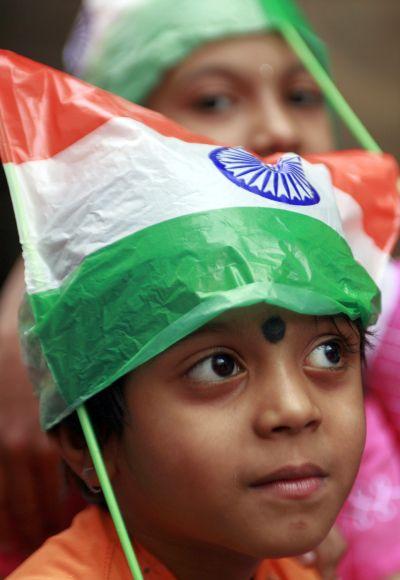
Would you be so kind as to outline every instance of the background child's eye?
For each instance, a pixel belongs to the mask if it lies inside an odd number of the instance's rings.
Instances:
[[[193,101],[193,107],[198,110],[204,112],[223,112],[227,110],[234,105],[234,99],[228,95],[220,94],[210,94],[212,93],[198,97],[198,98]]]
[[[287,96],[288,100],[293,104],[302,107],[310,107],[322,105],[324,101],[322,93],[318,89],[310,88],[298,88],[290,90]]]
[[[319,368],[342,368],[344,364],[342,353],[342,348],[339,342],[335,341],[331,341],[320,345],[313,349],[313,350],[308,356],[306,361],[307,365]]]
[[[235,376],[241,373],[243,370],[236,358],[229,354],[224,352],[211,355],[201,361],[191,368],[187,374],[190,379],[200,382],[218,382]]]

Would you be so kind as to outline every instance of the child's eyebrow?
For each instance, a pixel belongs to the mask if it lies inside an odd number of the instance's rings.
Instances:
[[[237,74],[234,66],[230,66],[227,62],[226,64],[206,64],[192,71],[188,71],[182,72],[179,76],[179,78],[177,74],[177,80],[193,81],[201,77],[214,75],[215,76],[222,76],[231,79],[235,78]]]
[[[176,343],[169,347],[169,352],[173,351],[177,349],[183,345],[188,341],[194,338],[199,338],[204,335],[211,334],[222,334],[228,332],[233,333],[234,331],[233,326],[222,322],[211,322],[194,331],[189,335],[183,338]]]
[[[285,74],[288,78],[289,77],[295,76],[299,74],[304,74],[311,79],[314,80],[312,76],[302,63],[299,60],[291,65],[286,69]]]
[[[208,323],[195,331],[186,338],[190,338],[192,336],[198,336],[203,334],[212,333],[222,333],[228,331],[232,331],[233,329],[232,325],[230,324],[218,321],[218,322],[210,321],[212,322]]]
[[[187,82],[193,81],[192,82],[207,76],[215,76],[224,77],[228,80],[235,80],[242,71],[239,71],[233,64],[226,62],[218,64],[206,64],[194,70],[182,71],[175,77],[178,82],[184,81]],[[311,78],[311,75],[300,61],[295,61],[294,63],[289,65],[287,69],[283,71],[284,76],[289,78],[298,74],[304,74]]]
[[[326,324],[331,327],[332,327],[337,331],[341,333],[344,331],[340,327],[345,327],[352,332],[357,336],[360,336],[360,331],[356,324],[352,321],[346,317],[341,315],[331,315],[329,316],[314,316],[314,322],[316,329],[322,324]]]
[[[305,67],[300,61],[296,61],[288,67],[287,71],[291,73],[304,72],[305,72],[308,74],[310,74]]]

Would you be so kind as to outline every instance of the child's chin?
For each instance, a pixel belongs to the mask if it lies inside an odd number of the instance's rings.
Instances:
[[[252,546],[249,551],[252,551],[251,556],[258,559],[265,559],[270,558],[274,559],[299,556],[315,549],[325,538],[329,530],[323,532],[310,530],[306,533],[294,534],[278,541],[274,538],[270,536],[265,542],[260,542],[260,544]],[[278,545],[280,549],[276,549]]]

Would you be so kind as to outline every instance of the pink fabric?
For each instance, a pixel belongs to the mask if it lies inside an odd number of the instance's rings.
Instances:
[[[391,573],[400,572],[400,297],[397,293],[390,315],[386,320],[386,327],[380,330],[380,340],[366,379],[369,391],[366,397],[367,437],[365,450],[357,479],[349,498],[341,512],[338,521],[339,526],[348,543],[348,550],[340,569],[342,580],[381,580]],[[391,273],[393,284],[397,284],[400,278],[400,265],[396,263]]]
[[[366,399],[367,433],[366,446],[357,480],[350,495],[338,519],[338,524],[348,543],[348,550],[340,569],[342,580],[382,580],[388,575],[400,571],[400,262],[392,261],[386,272],[383,288],[383,313],[376,330],[376,347],[369,357],[366,380],[368,392]]]
[[[383,303],[384,309],[390,310],[390,314],[387,318],[384,328],[378,329],[378,344],[366,378],[368,387],[376,393],[391,427],[400,441],[400,261],[392,261],[384,284],[390,288],[391,294],[389,303]]]
[[[400,449],[396,438],[382,410],[379,400],[371,392],[366,398],[367,432],[366,446],[360,470],[354,487],[338,519],[339,526],[348,544],[348,550],[341,564],[339,577],[343,580],[382,580],[387,575],[400,570]]]

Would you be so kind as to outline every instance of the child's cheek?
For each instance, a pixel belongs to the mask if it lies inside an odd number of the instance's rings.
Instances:
[[[329,440],[330,444],[333,449],[345,494],[348,493],[358,470],[365,443],[366,430],[364,404],[361,381],[359,387],[350,389],[346,392],[338,393],[336,405],[332,405],[332,408],[327,417],[326,424],[326,428],[329,429]]]
[[[178,489],[183,502],[185,496],[193,503],[193,495],[204,492],[207,488],[226,487],[226,479],[232,479],[236,470],[238,443],[235,436],[238,430],[237,423],[234,430],[229,418],[224,418],[223,414],[206,413],[199,409],[178,408],[174,411],[171,407],[164,413],[152,416],[151,421],[139,416],[125,436],[125,454],[127,461],[139,484],[144,489],[150,489],[166,495],[175,494]]]

